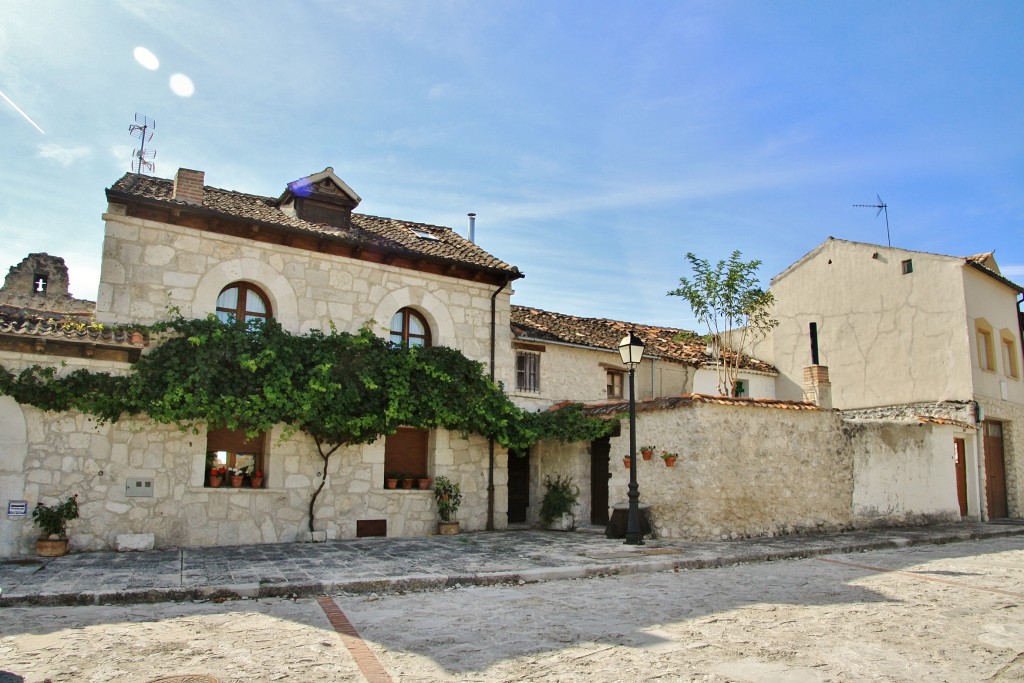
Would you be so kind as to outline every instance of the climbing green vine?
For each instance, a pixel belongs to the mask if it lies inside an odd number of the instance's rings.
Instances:
[[[301,431],[311,437],[323,462],[322,477],[310,500],[309,529],[313,531],[315,502],[326,481],[327,461],[341,446],[371,443],[403,426],[481,434],[512,450],[524,450],[539,440],[585,441],[608,434],[611,424],[585,416],[578,405],[538,414],[520,409],[487,377],[483,365],[448,347],[405,348],[392,345],[365,328],[356,334],[316,330],[293,336],[272,320],[243,327],[213,318],[186,319],[179,316],[150,327],[148,331],[163,340],[123,377],[84,369],[61,375],[56,368],[35,366],[16,374],[0,367],[0,393],[47,411],[75,410],[96,416],[100,421],[115,421],[123,416],[146,415],[157,422],[175,424],[185,429],[203,424],[245,430],[254,435],[283,423],[286,436]]]

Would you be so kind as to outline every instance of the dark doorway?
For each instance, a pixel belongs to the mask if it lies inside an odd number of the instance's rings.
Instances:
[[[509,523],[523,523],[527,521],[527,510],[530,504],[529,495],[529,474],[530,470],[529,457],[529,451],[518,451],[510,450],[508,454],[508,510],[507,514]]]
[[[957,494],[961,517],[968,515],[967,498],[967,480],[965,439],[961,438],[954,438],[955,454],[955,465]]]
[[[591,524],[606,526],[609,521],[608,481],[610,477],[610,437],[605,437],[591,442]]]
[[[983,424],[984,432],[985,476],[988,519],[1005,519],[1008,515],[1003,444],[1003,422],[985,420]]]

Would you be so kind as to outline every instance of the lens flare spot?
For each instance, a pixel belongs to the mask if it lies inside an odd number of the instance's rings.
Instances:
[[[194,94],[195,88],[192,80],[187,76],[180,73],[176,73],[171,76],[170,81],[170,88],[175,94],[181,97],[189,97]]]
[[[159,68],[159,60],[151,51],[144,47],[139,46],[134,49],[133,54],[134,58],[140,65],[149,70],[155,70]]]

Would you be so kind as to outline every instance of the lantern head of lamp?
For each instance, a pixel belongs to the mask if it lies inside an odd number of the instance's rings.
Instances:
[[[629,331],[631,332],[620,341],[618,348],[622,361],[627,367],[634,368],[640,364],[644,353],[645,346],[641,339],[635,335],[633,331]]]

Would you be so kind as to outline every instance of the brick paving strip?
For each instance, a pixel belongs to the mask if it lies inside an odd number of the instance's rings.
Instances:
[[[905,575],[921,580],[963,588],[1000,594],[1018,598],[1024,598],[1024,593],[1017,592],[986,586],[969,584],[964,582],[923,575],[912,571],[897,570],[825,558],[813,558],[818,561],[843,566],[871,571],[879,573],[889,573]]]
[[[331,597],[320,597],[316,599],[326,615],[329,621],[341,638],[343,643],[350,653],[368,683],[393,683],[392,679],[341,609]]]

